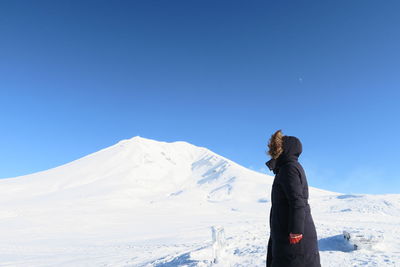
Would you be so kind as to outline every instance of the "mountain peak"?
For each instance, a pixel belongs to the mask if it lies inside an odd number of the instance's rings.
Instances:
[[[136,143],[150,143],[148,142],[155,143],[159,143],[159,141],[154,140],[146,138],[139,136],[134,136],[134,137],[126,139],[124,139],[118,142],[117,144],[121,144]]]
[[[174,141],[170,142],[164,141],[160,141],[139,136],[134,136],[134,137],[127,139],[122,140],[117,143],[116,146],[123,146],[127,145],[129,147],[133,146],[137,146],[145,148],[149,151],[150,147],[159,149],[163,149],[166,147],[172,148],[173,147],[178,150],[185,151],[191,150],[202,151],[207,150],[203,147],[199,147],[187,142],[183,141]]]
[[[138,135],[139,136],[135,136],[129,139],[129,140],[134,141],[141,141],[150,140],[150,139],[145,138]]]

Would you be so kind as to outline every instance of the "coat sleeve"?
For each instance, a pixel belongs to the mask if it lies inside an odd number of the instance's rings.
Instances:
[[[306,205],[306,201],[303,196],[303,186],[300,174],[296,167],[294,165],[288,164],[282,170],[282,186],[284,193],[288,199],[289,207],[289,225],[288,225],[290,233],[299,234],[303,234],[304,232],[305,211]]]

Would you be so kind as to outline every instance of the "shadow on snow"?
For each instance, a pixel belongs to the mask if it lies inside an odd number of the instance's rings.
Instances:
[[[192,260],[190,258],[190,252],[179,255],[178,257],[174,258],[170,261],[162,263],[160,263],[156,265],[153,266],[157,267],[169,267],[186,266],[190,267],[193,266],[197,266],[198,261]]]
[[[337,235],[329,237],[320,239],[318,242],[319,250],[322,251],[333,251],[350,252],[354,250],[354,247],[350,244],[344,239],[343,235]]]

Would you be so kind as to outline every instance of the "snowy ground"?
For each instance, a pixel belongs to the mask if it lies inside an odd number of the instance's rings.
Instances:
[[[196,147],[183,142],[163,143],[136,137],[54,169],[26,176],[0,180],[0,202],[2,206],[0,213],[0,266],[166,266],[265,266],[266,248],[268,234],[269,195],[273,178],[244,168],[203,148]],[[310,188],[310,203],[318,234],[322,266],[400,266],[400,199],[400,195],[346,195]],[[370,249],[355,250],[342,237],[343,230],[382,235],[385,239]],[[212,264],[211,225],[224,226],[226,238],[226,247],[219,264]]]

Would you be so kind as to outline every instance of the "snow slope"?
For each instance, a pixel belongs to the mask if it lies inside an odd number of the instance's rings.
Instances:
[[[273,177],[249,170],[204,148],[194,146],[185,142],[164,143],[139,137],[134,137],[65,165],[35,174],[0,180],[0,266],[265,266],[266,245],[268,234],[268,219],[270,204],[270,193]],[[345,195],[310,187],[310,202],[319,237],[322,266],[400,266],[400,243],[395,237],[400,235],[400,195]],[[354,251],[340,236],[343,230],[378,233],[384,236],[384,241],[372,249]],[[227,239],[227,248],[220,263],[212,265],[211,233],[209,228],[214,225],[224,226]]]

